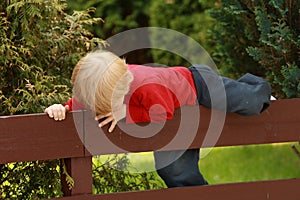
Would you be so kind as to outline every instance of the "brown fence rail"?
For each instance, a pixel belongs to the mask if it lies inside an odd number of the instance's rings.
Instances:
[[[65,195],[64,200],[91,199],[111,200],[116,199],[128,200],[141,199],[182,199],[186,198],[193,199],[274,199],[300,199],[300,178],[284,180],[262,181],[243,183],[237,183],[203,186],[141,191],[96,195],[92,195],[92,155],[98,155],[129,152],[141,152],[158,150],[162,148],[169,150],[215,146],[229,146],[300,141],[300,99],[287,99],[272,102],[270,108],[259,116],[246,117],[235,114],[227,114],[221,134],[213,144],[202,143],[211,121],[211,110],[201,107],[185,107],[181,110],[176,111],[174,119],[166,122],[158,133],[148,138],[135,137],[125,133],[135,128],[133,125],[126,125],[127,131],[118,128],[112,133],[106,133],[107,126],[100,130],[90,113],[83,111],[74,112],[67,115],[67,119],[61,123],[51,120],[44,114],[19,115],[15,116],[0,116],[0,164],[25,161],[59,159],[64,159],[69,172],[75,182],[73,189],[69,190],[62,177],[63,191]],[[173,142],[174,137],[178,134],[179,126],[182,122],[181,113],[190,112],[194,109],[200,109],[200,120],[197,126],[197,133],[189,145],[179,142]],[[193,116],[185,116],[185,134],[189,134],[189,127],[195,126]],[[222,113],[214,111],[215,116],[222,117]],[[173,145],[166,145],[172,141]]]

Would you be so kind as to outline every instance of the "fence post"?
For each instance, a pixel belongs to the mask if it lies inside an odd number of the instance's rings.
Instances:
[[[86,157],[68,158],[64,159],[64,163],[67,171],[74,181],[74,186],[70,189],[68,184],[66,180],[66,175],[61,172],[61,176],[62,190],[64,196],[72,196],[84,194],[92,194],[92,159],[91,155]]]

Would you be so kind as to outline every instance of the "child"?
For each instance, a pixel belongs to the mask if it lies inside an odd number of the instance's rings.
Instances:
[[[73,89],[74,97],[65,104],[55,104],[47,108],[45,111],[52,118],[56,120],[64,120],[66,111],[82,107],[94,111],[96,114],[95,120],[104,120],[99,123],[99,128],[110,123],[109,132],[113,131],[119,119],[126,118],[126,123],[153,122],[172,119],[173,115],[175,109],[185,105],[194,105],[199,104],[210,108],[217,109],[227,112],[234,112],[244,115],[252,115],[259,114],[269,106],[271,91],[269,84],[263,79],[250,74],[247,74],[237,81],[219,76],[208,67],[201,65],[194,65],[188,68],[182,67],[172,67],[168,68],[148,67],[140,65],[130,65],[112,53],[107,51],[95,51],[82,58],[74,68],[71,81]],[[205,185],[207,183],[199,171],[198,167],[199,155],[199,149],[193,149],[185,151],[176,151],[154,152],[157,172],[165,182],[168,187],[173,187],[199,185]],[[168,166],[160,168],[165,159],[177,158],[179,154],[181,156]]]

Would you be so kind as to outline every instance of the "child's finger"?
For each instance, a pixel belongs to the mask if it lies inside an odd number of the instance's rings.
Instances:
[[[66,111],[65,107],[62,107],[62,111],[60,112],[62,112],[60,120],[64,120],[66,116]]]
[[[59,120],[61,117],[61,112],[57,110],[56,110],[52,113],[54,114],[54,118],[55,120]]]
[[[116,120],[113,120],[110,127],[108,131],[109,131],[109,133],[113,132],[114,129],[117,123]]]
[[[62,106],[57,106],[53,111],[54,119],[57,120],[61,121],[62,120],[65,118],[65,108]]]
[[[45,108],[45,113],[47,113],[50,118],[51,118],[55,117],[53,115],[52,109],[47,108],[46,110]]]
[[[95,120],[99,120],[103,118],[108,117],[112,115],[111,111],[110,113],[109,113],[102,115],[97,115],[95,118]]]
[[[99,123],[99,127],[102,127],[106,125],[114,120],[112,116],[107,117],[106,119]]]

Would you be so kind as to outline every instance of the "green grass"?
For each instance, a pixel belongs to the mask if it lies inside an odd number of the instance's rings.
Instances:
[[[282,144],[254,145],[234,147],[221,147],[209,149],[202,149],[201,152],[202,157],[200,161],[200,168],[202,173],[210,184],[216,184],[238,182],[243,182],[265,180],[269,180],[293,178],[300,178],[300,158],[295,154],[291,148],[291,143],[284,143]],[[134,164],[132,168],[138,171],[154,171],[153,153],[140,153],[138,154],[129,154],[130,161]],[[299,150],[299,145],[296,145]]]
[[[201,159],[200,163],[201,171],[210,184],[214,184],[236,182],[242,182],[264,180],[270,180],[292,178],[300,178],[300,158],[292,151],[290,143],[286,144],[256,145],[236,147],[230,147],[214,148],[208,155]]]

